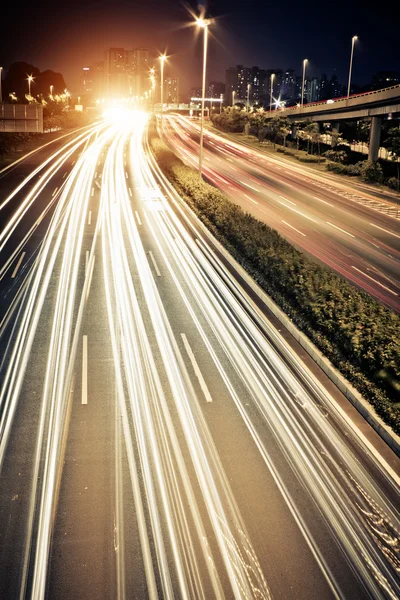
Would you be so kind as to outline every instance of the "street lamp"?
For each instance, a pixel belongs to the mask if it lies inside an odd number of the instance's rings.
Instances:
[[[206,67],[207,55],[208,33],[208,27],[212,20],[201,18],[197,18],[196,22],[199,27],[203,28],[204,32],[203,59],[202,89],[201,117],[200,140],[199,165],[199,171],[200,177],[202,172],[203,146],[203,139],[204,117],[205,90],[206,78]]]
[[[3,67],[0,66],[0,103],[2,103],[2,73]]]
[[[54,86],[52,85],[50,85],[50,96],[52,99],[53,95],[53,90]]]
[[[160,97],[161,103],[161,132],[163,128],[163,109],[164,111],[163,105],[164,101],[163,97],[164,85],[164,64],[166,59],[166,55],[164,54],[160,56],[159,55],[159,59],[161,64],[161,73],[160,92],[161,99]]]
[[[303,62],[303,74],[302,83],[301,102],[301,106],[303,106],[304,98],[305,77],[306,64],[308,63],[308,59],[304,59]]]
[[[350,61],[349,74],[348,82],[347,99],[349,98],[350,94],[351,77],[352,71],[353,56],[354,50],[354,46],[355,42],[358,38],[357,36],[353,36],[352,38],[351,53]]]
[[[235,99],[235,97],[236,93],[234,89],[232,92],[232,107],[234,107]]]
[[[272,110],[273,88],[273,83],[275,76],[275,75],[273,72],[271,75],[270,96],[270,114]]]
[[[250,100],[249,100],[251,84],[249,82],[247,85],[247,112],[249,112],[250,108]]]
[[[35,78],[31,75],[30,74],[27,78],[28,84],[28,94],[30,98],[31,96],[31,83],[34,79]]]

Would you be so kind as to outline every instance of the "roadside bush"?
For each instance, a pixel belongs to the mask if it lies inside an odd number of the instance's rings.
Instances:
[[[307,155],[301,156],[303,155],[297,155],[295,158],[301,162],[308,163],[322,163],[326,161],[325,157],[320,157],[312,155]]]
[[[192,209],[220,241],[297,325],[365,397],[370,401],[381,416],[395,431],[400,432],[400,406],[395,404],[400,392],[400,316],[387,309],[361,290],[351,285],[328,268],[321,265],[296,249],[275,231],[228,200],[219,190],[200,179],[197,172],[183,164],[153,130],[150,134],[151,147],[160,167]]]
[[[381,165],[377,162],[373,162],[368,160],[363,162],[360,171],[362,178],[367,182],[378,183],[383,181],[383,173]]]
[[[352,176],[357,176],[361,174],[361,170],[360,165],[363,163],[359,163],[352,165],[344,165],[340,163],[328,162],[327,167],[328,170],[338,174],[342,174]]]
[[[399,191],[399,181],[396,177],[392,177],[388,179],[387,182],[388,187],[394,190]]]
[[[336,149],[331,149],[324,152],[323,155],[324,156],[329,160],[333,161],[334,162],[343,164],[346,160],[347,156],[347,153],[343,150]]]

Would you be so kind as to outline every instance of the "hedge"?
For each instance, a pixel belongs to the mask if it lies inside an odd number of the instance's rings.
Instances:
[[[179,193],[198,216],[234,257],[335,366],[374,407],[379,415],[399,434],[400,427],[400,316],[386,308],[367,294],[296,249],[276,231],[247,213],[242,208],[231,202],[217,189],[199,178],[198,172],[185,165],[158,136],[154,128],[149,129],[149,138],[153,153],[160,167]]]

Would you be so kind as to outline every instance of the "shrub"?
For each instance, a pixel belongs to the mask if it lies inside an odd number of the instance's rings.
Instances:
[[[383,178],[383,174],[381,165],[377,162],[373,162],[368,160],[367,161],[363,161],[363,163],[360,170],[362,178],[367,182],[373,182],[371,183],[378,182],[376,183],[382,182]]]
[[[362,290],[354,287],[328,268],[321,265],[296,249],[277,232],[229,201],[219,190],[200,179],[197,172],[183,164],[166,145],[152,132],[150,137],[152,150],[161,168],[193,210],[221,242],[296,324],[319,348],[348,379],[374,406],[377,411],[395,431],[400,432],[400,407],[394,403],[400,391],[400,316],[381,305]]]
[[[340,163],[344,163],[347,157],[347,153],[343,150],[337,150],[332,149],[325,151],[323,154],[326,158],[334,162]]]
[[[387,184],[389,188],[399,191],[399,180],[395,177],[391,177],[387,180]]]
[[[325,157],[321,157],[310,155],[305,156],[299,155],[295,156],[300,162],[311,163],[322,163],[326,161]]]

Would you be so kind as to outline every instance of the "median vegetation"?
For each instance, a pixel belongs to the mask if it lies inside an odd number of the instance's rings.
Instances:
[[[246,270],[351,383],[375,408],[377,412],[396,432],[400,434],[400,317],[331,271],[297,250],[278,233],[231,202],[216,188],[200,179],[198,173],[183,163],[158,136],[153,124],[149,130],[149,138],[152,150],[161,169],[195,213]]]
[[[369,161],[364,153],[351,149],[352,145],[364,146],[368,142],[370,124],[364,120],[354,123],[341,123],[341,134],[329,126],[308,121],[297,122],[294,129],[289,119],[278,112],[271,117],[269,112],[260,107],[255,107],[249,112],[237,105],[233,107],[227,107],[223,112],[211,114],[210,120],[215,127],[223,132],[237,134],[248,134],[253,142],[257,139],[260,146],[269,143],[276,150],[305,163],[325,163],[325,168],[340,175],[355,176],[368,183],[384,184],[393,190],[400,191],[400,127],[384,123],[381,136],[381,144],[387,151],[388,160]]]

